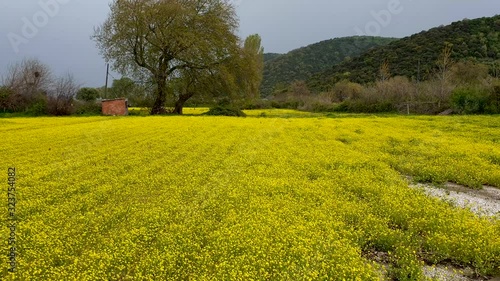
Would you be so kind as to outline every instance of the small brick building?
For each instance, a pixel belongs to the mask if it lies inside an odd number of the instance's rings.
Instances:
[[[128,115],[128,100],[123,98],[119,98],[121,99],[103,100],[102,101],[102,114],[105,115],[114,115],[112,116],[119,115]]]

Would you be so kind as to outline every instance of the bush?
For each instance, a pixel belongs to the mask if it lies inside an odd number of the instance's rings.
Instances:
[[[353,83],[347,80],[343,80],[335,84],[335,85],[330,93],[332,101],[341,102],[351,99],[356,99],[360,97],[363,91],[364,90],[362,85],[355,83]]]
[[[88,101],[84,102],[80,101],[75,103],[75,107],[74,114],[79,115],[100,115],[102,112],[102,105],[100,102],[92,101]]]
[[[241,109],[234,107],[230,106],[226,106],[218,105],[216,106],[211,108],[208,112],[203,114],[203,115],[216,116],[229,116],[242,117],[246,117],[246,115]]]
[[[42,116],[47,115],[48,111],[48,109],[47,100],[43,98],[39,98],[34,102],[27,108],[25,113],[28,115],[33,116]]]
[[[486,113],[486,109],[490,96],[487,90],[483,88],[477,87],[461,87],[463,88],[458,88],[453,91],[451,99],[453,108],[455,111],[461,114],[482,114]]]
[[[492,86],[490,90],[490,92],[488,104],[486,107],[486,113],[495,114],[500,114],[500,80],[496,80],[498,81],[494,81]]]
[[[299,109],[303,111],[316,112],[333,112],[335,109],[335,104],[334,104],[330,102],[326,102],[318,100],[314,101],[312,101],[307,103],[303,106],[299,108]]]
[[[95,101],[99,96],[99,92],[97,89],[93,88],[81,88],[78,92],[76,96],[77,99],[83,101],[88,101],[86,102]]]
[[[246,104],[244,104],[246,105],[242,108],[250,110],[257,109],[268,109],[272,108],[271,102],[266,100],[255,100],[257,101],[250,102]]]
[[[10,105],[10,101],[12,94],[13,96],[13,91],[7,87],[3,86],[1,87],[0,88],[0,109],[4,112],[11,111]]]
[[[73,98],[67,97],[54,97],[52,96],[48,98],[47,103],[47,111],[49,115],[56,116],[66,116],[70,115],[74,113],[74,100],[71,99]]]
[[[393,103],[389,101],[381,101],[369,102],[362,100],[348,100],[338,105],[334,109],[334,111],[339,112],[362,113],[392,113],[397,112],[397,109]]]

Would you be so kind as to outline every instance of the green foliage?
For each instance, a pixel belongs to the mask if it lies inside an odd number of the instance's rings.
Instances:
[[[225,116],[242,117],[246,117],[246,114],[240,109],[236,107],[229,105],[218,105],[216,106],[211,108],[208,112],[204,113],[204,115],[215,116]]]
[[[364,100],[348,100],[340,104],[335,107],[334,111],[340,112],[361,113],[392,113],[397,111],[393,103],[386,101],[377,100],[369,103]]]
[[[466,61],[461,61],[454,64],[451,68],[451,74],[453,83],[457,85],[475,85],[480,83],[488,77],[489,69],[487,65],[475,62],[475,61],[468,60]]]
[[[99,96],[99,92],[97,89],[93,88],[81,88],[78,92],[76,96],[76,99],[83,101],[95,101]]]
[[[363,86],[359,84],[355,83],[353,83],[347,80],[343,80],[336,84],[333,88],[331,92],[331,99],[337,102],[341,102],[347,100],[354,99],[358,98],[361,94],[363,90]]]
[[[174,113],[178,114],[182,114],[182,108],[188,100],[195,103],[213,105],[215,101],[222,99],[230,100],[232,104],[237,104],[242,107],[248,104],[254,103],[259,97],[259,90],[262,79],[263,63],[263,48],[261,45],[261,38],[258,34],[254,34],[247,37],[242,46],[234,53],[212,71],[202,70],[188,70],[182,71],[182,75],[171,83],[172,90],[178,99],[175,105]]]
[[[44,116],[48,114],[48,107],[47,100],[44,98],[37,98],[27,109],[25,112],[28,116]]]
[[[493,114],[500,113],[500,109],[498,106],[498,102],[495,97],[496,91],[495,87],[489,91],[486,88],[478,86],[474,87],[470,86],[468,87],[464,87],[458,88],[454,90],[451,98],[454,110],[461,114]]]
[[[258,34],[254,34],[247,37],[245,41],[242,51],[243,60],[242,58],[243,68],[242,66],[243,71],[237,79],[245,81],[244,86],[244,94],[243,96],[250,100],[255,100],[259,98],[260,91],[260,87],[263,79],[264,61],[264,49],[261,43],[261,38]]]
[[[80,101],[75,104],[74,114],[77,115],[86,115],[84,116],[100,115],[102,112],[102,105],[100,102],[92,101]]]
[[[134,107],[149,107],[153,106],[154,98],[152,94],[153,90],[146,84],[140,84],[136,82],[130,78],[126,77],[122,77],[113,81],[112,86],[108,90],[105,99],[122,98],[127,98],[130,105]]]
[[[10,111],[10,104],[9,100],[13,93],[13,91],[7,87],[3,86],[1,86],[0,89],[0,108],[2,111],[3,112]]]
[[[422,271],[423,262],[419,261],[417,257],[416,252],[417,247],[406,246],[404,245],[400,245],[395,248],[395,252],[391,254],[391,259],[395,266],[391,268],[389,273],[395,280],[408,281],[416,281],[423,280],[424,278]]]
[[[106,98],[127,98],[133,95],[133,94],[136,90],[137,86],[135,82],[131,79],[127,77],[123,77],[121,78],[113,81],[112,87],[108,90],[108,94]]]
[[[273,53],[264,53],[264,62],[268,62],[269,61],[277,58],[283,54]]]
[[[324,41],[294,50],[286,54],[277,56],[275,55],[268,55],[264,67],[264,78],[261,89],[262,95],[267,96],[271,95],[275,86],[282,83],[289,84],[297,80],[306,80],[314,74],[321,72],[328,69],[337,64],[349,59],[349,57],[355,57],[374,47],[387,45],[397,39],[391,38],[387,38],[360,36],[362,37],[354,37],[338,38]]]
[[[393,76],[405,76],[420,81],[433,78],[436,71],[436,62],[444,46],[448,45],[452,46],[451,60],[458,61],[470,58],[474,58],[481,62],[491,64],[500,58],[500,31],[495,23],[500,20],[500,16],[460,21],[447,26],[435,28],[402,39],[385,46],[380,46],[369,50],[360,56],[336,65],[332,64],[329,69],[312,77],[308,82],[311,90],[319,92],[328,90],[337,82],[346,78],[344,74],[349,73],[347,78],[354,82],[363,83],[376,81],[381,64],[386,61],[390,66]]]

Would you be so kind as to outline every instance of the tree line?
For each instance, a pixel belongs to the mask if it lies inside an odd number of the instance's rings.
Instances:
[[[490,74],[488,65],[471,60],[454,61],[451,57],[451,45],[444,49],[436,63],[436,69],[427,80],[421,81],[403,76],[394,76],[387,61],[381,64],[377,73],[377,80],[371,83],[361,84],[345,79],[334,84],[329,90],[318,93],[311,91],[305,81],[296,81],[284,90],[278,91],[265,103],[266,106],[292,108],[310,111],[319,111],[363,113],[377,113],[388,112],[406,114],[496,114],[500,113],[500,79]]]
[[[500,76],[500,16],[495,16],[471,20],[467,19],[444,26],[438,27],[392,42],[387,45],[373,48],[356,57],[349,57],[339,64],[334,65],[327,70],[313,75],[310,79],[299,80],[287,85],[276,85],[266,105],[298,108],[308,110],[363,112],[393,112],[421,114],[433,114],[446,112],[467,113],[496,113],[500,111],[498,104],[498,80]]]

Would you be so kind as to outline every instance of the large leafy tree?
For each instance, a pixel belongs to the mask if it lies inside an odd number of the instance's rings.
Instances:
[[[233,103],[239,105],[245,102],[250,102],[259,98],[260,94],[259,88],[262,81],[264,60],[263,49],[261,45],[261,39],[258,34],[248,36],[239,49],[230,56],[222,63],[211,69],[190,69],[181,71],[181,75],[172,84],[172,89],[173,95],[176,99],[174,112],[178,114],[182,114],[183,107],[188,99],[195,97],[199,100],[213,100],[228,99]]]
[[[139,78],[150,77],[156,86],[155,100],[151,114],[161,114],[166,112],[165,108],[171,83],[186,73],[209,71],[216,68],[230,58],[238,49],[238,38],[235,34],[238,25],[238,21],[233,7],[228,0],[114,0],[110,6],[111,12],[107,20],[95,30],[94,39],[105,58],[112,63],[114,68],[124,75],[131,75]]]

